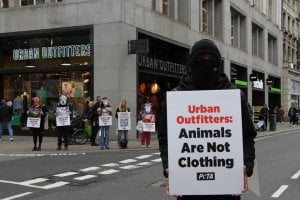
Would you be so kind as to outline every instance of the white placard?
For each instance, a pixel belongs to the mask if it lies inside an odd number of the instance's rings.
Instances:
[[[111,126],[112,124],[112,116],[99,116],[99,126]]]
[[[131,123],[130,112],[118,112],[118,130],[130,130],[131,128]]]
[[[56,110],[56,124],[58,127],[61,126],[69,126],[71,125],[70,114],[69,107],[67,106],[63,107],[57,107]]]
[[[153,114],[143,114],[142,117],[143,131],[146,132],[155,132],[155,115]]]
[[[41,118],[39,117],[27,117],[27,127],[32,128],[40,128]]]
[[[168,133],[169,183],[171,195],[208,195],[237,194],[241,193],[244,184],[242,131],[240,91],[236,89],[230,90],[194,91],[177,91],[167,92],[167,111]]]

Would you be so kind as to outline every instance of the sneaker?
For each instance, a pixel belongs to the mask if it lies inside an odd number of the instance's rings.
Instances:
[[[65,147],[64,150],[67,151],[68,151],[68,147]]]
[[[142,144],[141,148],[145,148],[147,146],[143,145]]]
[[[37,147],[33,147],[32,151],[37,151]]]
[[[151,146],[149,145],[147,145],[147,148],[151,148]]]
[[[13,138],[12,137],[8,140],[13,141]]]
[[[106,149],[111,149],[108,147],[108,146],[104,148]]]
[[[37,151],[41,151],[41,147],[39,147],[38,146]]]
[[[60,151],[61,149],[61,147],[57,147],[57,149],[55,150]]]

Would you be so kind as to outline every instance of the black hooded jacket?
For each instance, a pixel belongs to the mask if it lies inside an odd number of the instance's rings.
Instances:
[[[241,106],[243,138],[243,146],[244,164],[247,169],[247,175],[251,177],[253,170],[255,155],[254,139],[257,134],[252,122],[248,113],[247,101],[244,94],[241,91]],[[159,147],[161,154],[162,163],[164,169],[168,169],[168,155],[167,122],[167,116],[166,103],[162,110],[159,126],[158,135]],[[180,82],[178,86],[173,90],[177,91],[185,91],[198,90],[193,86],[190,76],[183,78]],[[219,77],[217,85],[216,90],[229,89],[236,89],[235,85],[232,85],[225,74],[221,73]],[[167,175],[165,172],[164,174],[166,177]]]

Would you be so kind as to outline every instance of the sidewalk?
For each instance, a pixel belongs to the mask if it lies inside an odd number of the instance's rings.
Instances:
[[[15,136],[14,141],[10,142],[7,135],[2,135],[2,141],[0,141],[0,154],[29,154],[27,153],[34,154],[46,154],[63,153],[61,154],[68,153],[82,153],[86,152],[107,151],[117,150],[121,151],[118,146],[116,141],[110,141],[110,150],[100,150],[100,146],[91,146],[89,142],[83,145],[69,145],[69,151],[60,150],[62,151],[56,151],[57,145],[57,137],[44,137],[42,147],[42,151],[31,151],[33,146],[32,136]],[[283,133],[296,130],[300,130],[300,126],[292,127],[294,126],[289,126],[289,122],[283,122],[282,124],[276,123],[276,131],[261,131],[257,132],[257,138]],[[130,139],[128,145],[128,150],[142,150],[146,152],[147,148],[141,149],[139,139]],[[157,135],[153,133],[151,141],[151,149],[158,149],[158,142],[156,137]]]

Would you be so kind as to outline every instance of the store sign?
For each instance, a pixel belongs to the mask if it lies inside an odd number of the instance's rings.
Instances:
[[[138,58],[138,67],[141,68],[149,69],[162,72],[166,72],[171,73],[183,75],[187,74],[187,66],[181,64],[175,63],[169,61],[161,60],[156,58],[152,58],[144,55],[139,55]]]
[[[139,39],[137,40],[132,40],[128,42],[128,53],[131,54],[144,54],[149,52],[149,43],[148,39]]]
[[[264,85],[262,79],[258,79],[257,81],[253,81],[253,88],[262,89],[264,89]]]
[[[17,61],[20,60],[29,60],[44,59],[61,58],[78,57],[82,56],[86,57],[91,55],[91,45],[89,44],[82,44],[80,45],[72,45],[60,46],[44,47],[40,47],[24,49],[13,49],[13,60]]]

